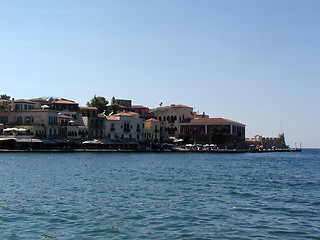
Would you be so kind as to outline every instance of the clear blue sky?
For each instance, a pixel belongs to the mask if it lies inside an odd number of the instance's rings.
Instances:
[[[316,0],[301,1],[283,0],[254,1],[174,0],[145,1],[117,0],[112,1],[100,0],[84,1],[74,0],[36,1],[32,0],[24,1],[7,0],[0,3],[0,64],[1,94],[5,93],[17,99],[47,96],[64,97],[85,105],[94,95],[103,96],[110,100],[113,95],[117,98],[132,99],[134,104],[141,104],[152,108],[163,102],[166,106],[173,103],[193,106],[196,111],[205,112],[212,117],[228,118],[245,124],[248,138],[258,134],[266,136],[277,136],[281,130],[281,124],[288,143],[293,147],[301,142],[303,147],[320,147],[320,113],[319,109],[320,97],[320,1]]]

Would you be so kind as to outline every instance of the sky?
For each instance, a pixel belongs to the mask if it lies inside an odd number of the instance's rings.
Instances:
[[[316,148],[320,148],[320,113],[319,109],[320,97],[320,1],[316,0],[261,0],[257,1],[251,0],[135,0],[93,0],[89,1],[69,0],[42,1],[30,0],[2,0],[0,4],[0,94],[6,94],[17,99],[27,99],[37,97],[54,97],[71,99],[83,106],[95,95],[104,97],[110,100],[114,96],[121,99],[131,99],[134,105],[143,105],[154,109],[162,101],[163,105],[182,104],[193,107],[195,111],[204,112],[212,117],[222,117],[246,124],[246,137],[252,137],[258,134],[267,137],[275,137],[284,132],[287,143],[292,147],[298,146]]]

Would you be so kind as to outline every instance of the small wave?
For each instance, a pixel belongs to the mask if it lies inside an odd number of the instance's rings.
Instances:
[[[234,207],[233,206],[233,210],[236,211],[242,212],[253,213],[260,213],[260,211],[256,209],[248,208]]]
[[[237,195],[243,197],[256,197],[257,195],[250,193],[245,193],[233,191],[230,191],[229,194],[233,195]]]

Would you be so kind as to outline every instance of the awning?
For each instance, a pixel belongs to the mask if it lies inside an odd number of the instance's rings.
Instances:
[[[21,138],[23,139],[18,138],[14,140],[18,143],[41,143],[43,142],[39,139],[25,139]]]
[[[7,128],[2,131],[7,132],[23,132],[28,131],[26,129],[22,128]]]

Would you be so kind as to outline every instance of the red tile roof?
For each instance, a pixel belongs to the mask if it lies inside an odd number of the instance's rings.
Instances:
[[[78,104],[76,102],[71,100],[65,99],[61,98],[63,99],[57,99],[53,100],[53,103],[64,104]]]
[[[159,120],[152,118],[148,119],[147,118],[146,122],[152,121],[157,122],[159,122]]]
[[[234,121],[228,119],[220,118],[196,118],[194,119],[186,119],[181,123],[189,123],[193,124],[206,123],[232,123],[241,125],[245,126],[244,124]]]
[[[194,108],[184,105],[174,105],[174,104],[169,107],[174,108],[188,108],[192,109]]]
[[[26,103],[35,104],[35,103],[29,100],[22,99],[19,99],[11,101],[14,103],[20,103],[21,102]]]
[[[139,108],[140,109],[149,109],[147,107],[140,105],[135,105],[131,107],[134,109],[138,108],[137,109]]]
[[[109,120],[119,120],[119,118],[117,117],[122,116],[139,116],[139,114],[134,112],[121,112],[110,116],[106,116],[106,119]]]
[[[70,119],[74,119],[72,117],[62,114],[58,115],[59,118]]]
[[[119,121],[119,118],[117,116],[113,115],[111,116],[106,116],[106,120],[115,121]]]
[[[119,113],[118,113],[112,116],[139,116],[139,114],[134,112],[121,112]]]
[[[79,107],[79,109],[88,110],[97,110],[97,108],[95,107]]]

